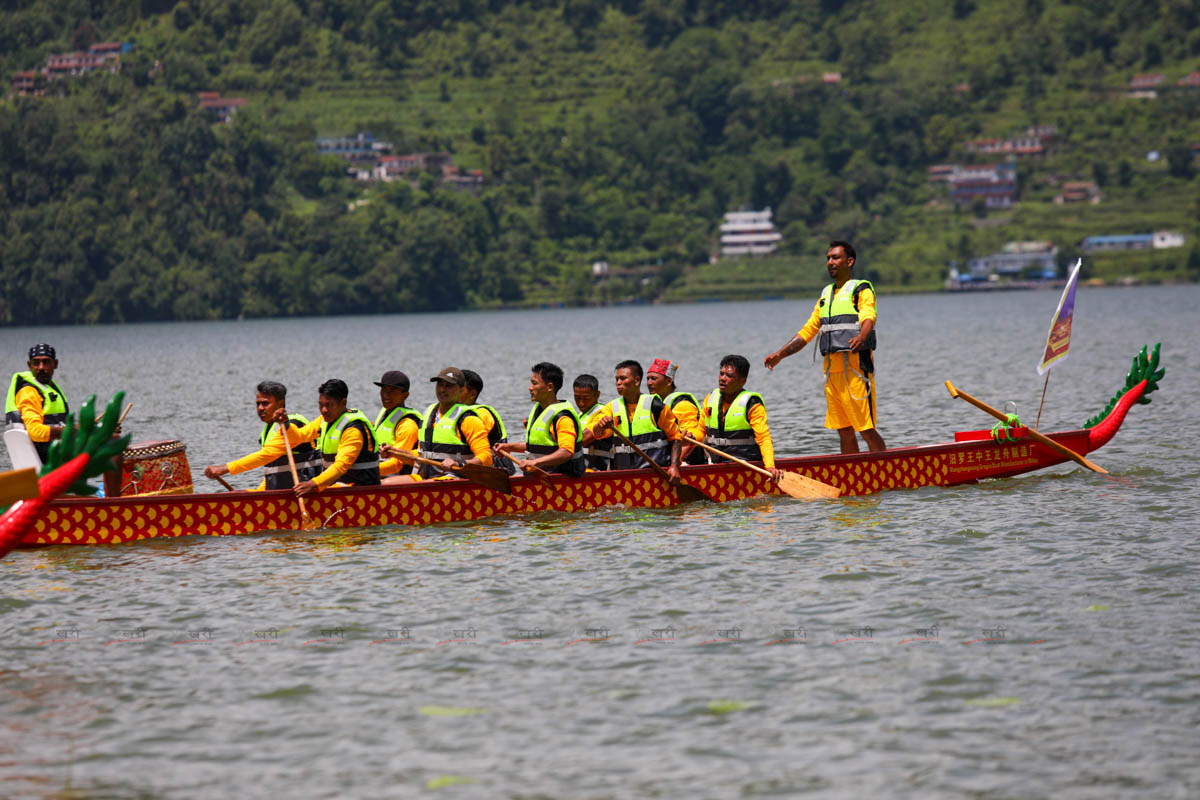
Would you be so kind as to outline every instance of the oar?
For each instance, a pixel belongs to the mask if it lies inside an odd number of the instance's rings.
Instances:
[[[214,479],[220,483],[226,490],[231,492],[236,490],[226,481],[221,476],[216,476]]]
[[[779,488],[790,496],[799,499],[822,499],[839,497],[841,493],[840,489],[807,476],[792,472],[784,471],[778,483]],[[693,439],[696,444],[711,453],[729,460],[774,480],[772,473],[768,470],[757,466],[749,462],[731,455],[701,441]]]
[[[536,465],[528,464],[527,460],[521,459],[513,459],[518,465],[524,473],[534,478],[540,483],[548,488],[556,497],[559,493],[557,489],[549,479],[549,473]]]
[[[292,450],[286,431],[287,423],[279,422],[278,424],[283,441],[294,486],[298,486],[300,484]],[[297,497],[302,516],[302,530],[315,530],[321,527],[320,523],[310,517],[303,497]]]
[[[129,403],[124,410],[119,418],[117,424],[118,429],[126,418],[133,407],[133,403]]]
[[[1065,457],[1093,471],[1103,474],[1108,474],[1107,470],[1092,462],[1080,454],[1058,443],[1033,429],[1027,429],[1028,435],[1036,441],[1054,450]],[[951,396],[956,398],[960,398],[1002,421],[1007,422],[1009,418],[1005,414],[955,387],[948,379],[945,384]]]
[[[40,495],[37,469],[32,468],[0,473],[0,507],[9,505],[20,500],[35,498]]]
[[[661,476],[670,483],[670,476],[665,469],[651,458],[632,441],[616,429],[615,422],[612,431],[613,435],[632,448],[635,453],[641,457]],[[684,483],[679,485],[674,487],[681,503],[704,501],[715,502],[702,490]]]
[[[508,473],[501,469],[482,465],[468,463],[460,465],[450,470],[460,476],[494,491],[512,495],[512,490]],[[445,469],[442,462],[407,453],[399,458],[435,467],[439,469]]]

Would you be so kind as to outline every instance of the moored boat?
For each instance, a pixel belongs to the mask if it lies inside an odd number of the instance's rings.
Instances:
[[[387,525],[423,525],[547,511],[578,512],[613,506],[664,508],[680,504],[674,490],[650,469],[589,473],[579,478],[552,476],[548,484],[530,477],[513,478],[511,496],[464,480],[434,481],[392,486],[334,488],[308,497],[309,514],[327,528],[353,528]],[[64,544],[113,544],[152,538],[192,535],[234,535],[264,531],[301,529],[303,521],[295,497],[287,490],[274,492],[245,491],[110,498],[64,498],[51,501],[20,543],[25,547]],[[871,453],[822,455],[780,459],[777,466],[838,487],[844,496],[865,495],[888,490],[957,485],[985,479],[1010,477],[1064,463],[1068,458],[1015,427],[999,439],[989,429],[955,433],[954,441]],[[1047,434],[1052,440],[1083,456],[1100,448],[1115,435],[1133,403],[1147,403],[1160,378],[1157,346],[1151,358],[1142,350],[1125,382],[1106,410],[1080,429]],[[718,502],[729,502],[779,491],[769,480],[732,463],[685,468],[684,480]]]

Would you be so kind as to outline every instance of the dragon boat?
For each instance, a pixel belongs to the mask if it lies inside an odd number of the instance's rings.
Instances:
[[[327,529],[438,524],[537,512],[583,512],[608,507],[668,508],[681,503],[675,491],[656,473],[648,469],[588,473],[583,477],[551,476],[548,481],[525,476],[512,479],[510,495],[464,480],[433,481],[391,486],[334,488],[307,497],[308,512]],[[15,542],[22,547],[73,544],[114,544],[153,538],[193,535],[233,535],[304,528],[297,499],[287,490],[99,498],[66,497],[44,501],[38,515]],[[1003,431],[982,429],[955,433],[954,441],[868,453],[822,455],[779,459],[777,466],[837,487],[844,496],[866,495],[887,490],[960,485],[986,479],[1011,477],[1064,463],[1067,457],[1031,436],[1027,428],[1015,426]],[[1045,434],[1052,440],[1082,456],[1099,449],[1115,435],[1133,404],[1145,404],[1165,371],[1158,368],[1159,346],[1149,356],[1143,347],[1122,387],[1104,410],[1079,429]],[[779,491],[769,480],[734,463],[685,468],[684,480],[718,502],[736,501]]]

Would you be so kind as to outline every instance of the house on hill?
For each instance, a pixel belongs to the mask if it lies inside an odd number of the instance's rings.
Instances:
[[[951,197],[956,205],[963,206],[971,205],[978,199],[982,199],[987,208],[1010,208],[1016,200],[1017,193],[1016,166],[1011,162],[1003,162],[994,164],[961,166],[955,165],[947,181]]]
[[[393,144],[375,138],[371,133],[360,132],[351,136],[335,137],[321,137],[316,140],[316,148],[318,153],[322,155],[330,155],[354,162],[377,162],[381,156],[391,152]]]
[[[239,108],[247,106],[249,101],[245,98],[222,98],[218,92],[206,91],[198,93],[200,108],[211,113],[220,123],[229,124]]]
[[[1138,74],[1131,79],[1126,93],[1128,98],[1139,99],[1157,99],[1157,88],[1164,80],[1165,76],[1161,73]]]
[[[774,252],[782,240],[782,234],[778,232],[773,223],[773,213],[769,207],[761,211],[743,211],[727,212],[720,228],[721,255],[725,257],[748,255],[764,255]]]

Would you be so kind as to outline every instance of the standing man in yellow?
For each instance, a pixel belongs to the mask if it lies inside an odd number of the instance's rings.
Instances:
[[[678,391],[674,379],[679,365],[666,359],[655,359],[647,370],[646,380],[648,389],[670,407],[682,431],[686,436],[703,442],[705,434],[705,427],[700,418],[700,404],[691,392]],[[682,454],[683,462],[689,464],[704,464],[707,460],[704,451],[685,439]]]
[[[600,392],[597,378],[589,374],[580,374],[573,382],[573,393],[582,428],[586,431],[602,415],[607,406],[599,403]],[[594,471],[603,471],[611,469],[613,437],[595,440],[584,450],[587,469]]]
[[[615,380],[618,397],[608,404],[590,428],[584,431],[582,446],[587,447],[597,440],[612,437],[612,431],[615,427],[658,464],[665,467],[673,486],[680,483],[680,465],[683,435],[672,411],[656,394],[641,394],[642,366],[635,360],[625,360],[616,365]],[[652,467],[630,447],[618,439],[612,446],[614,470]]]
[[[374,383],[380,388],[381,409],[373,426],[376,442],[379,447],[390,446],[415,454],[422,418],[421,413],[406,406],[410,391],[410,380],[403,371],[391,370],[384,373],[380,381]],[[413,465],[391,456],[380,463],[380,475],[409,474],[413,471]]]
[[[761,461],[777,482],[783,473],[775,467],[773,443],[770,433],[764,402],[760,394],[744,390],[751,364],[744,356],[732,354],[721,359],[718,380],[718,387],[704,399],[702,417],[707,430],[706,442],[732,456],[750,461]],[[726,459],[712,454],[712,463],[727,463]]]
[[[380,484],[379,457],[370,420],[360,410],[348,408],[348,386],[341,379],[329,379],[318,388],[319,417],[301,428],[288,428],[289,442],[314,442],[326,468],[317,476],[296,486],[294,491],[298,498],[339,482],[350,485],[368,486]],[[275,422],[287,422],[288,416],[285,408],[276,410]]]
[[[278,409],[286,407],[286,386],[274,381],[262,381],[256,387],[255,408],[260,421],[265,423],[260,439],[260,449],[256,452],[226,464],[209,465],[204,471],[207,478],[214,479],[229,474],[239,474],[263,466],[264,479],[257,489],[275,490],[295,487],[287,457],[287,448],[280,428],[274,421]],[[293,445],[293,458],[300,481],[310,480],[322,472],[322,458],[309,441]],[[309,421],[301,415],[290,413],[285,424],[291,428],[303,428]]]
[[[827,411],[825,426],[838,431],[842,453],[859,453],[855,431],[860,432],[870,451],[881,451],[887,448],[876,428],[876,403],[872,352],[875,348],[876,300],[871,282],[850,278],[857,252],[847,241],[833,240],[827,252],[827,269],[834,282],[824,289],[808,321],[790,342],[764,359],[765,366],[772,370],[783,359],[798,352],[817,335],[824,364]]]

